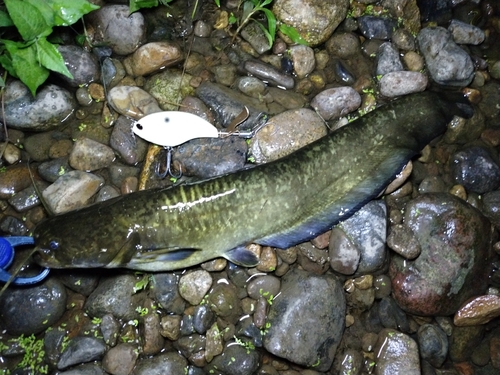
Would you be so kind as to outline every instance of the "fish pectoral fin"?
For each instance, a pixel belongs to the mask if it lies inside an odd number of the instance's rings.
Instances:
[[[122,267],[128,263],[134,256],[136,254],[138,247],[137,247],[140,242],[140,237],[138,233],[132,233],[127,239],[127,240],[120,249],[116,255],[105,267],[108,268],[113,268]]]
[[[222,256],[233,263],[246,267],[254,267],[259,263],[259,259],[254,253],[247,249],[243,246],[238,246],[224,253]]]
[[[158,262],[181,261],[188,258],[198,251],[201,251],[201,249],[174,249],[169,248],[165,249],[160,249],[147,252],[141,254],[138,258],[134,260],[134,263],[145,263],[154,261]]]

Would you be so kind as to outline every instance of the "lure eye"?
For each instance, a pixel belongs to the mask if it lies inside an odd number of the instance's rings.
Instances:
[[[52,250],[57,250],[59,247],[59,243],[56,241],[54,240],[49,242],[49,248]]]
[[[140,124],[136,124],[136,128],[140,130],[143,130],[143,126]]]

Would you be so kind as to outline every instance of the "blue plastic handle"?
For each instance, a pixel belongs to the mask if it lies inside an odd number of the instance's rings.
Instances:
[[[0,237],[0,282],[8,282],[12,276],[6,269],[11,265],[15,255],[14,247],[24,245],[34,245],[34,239],[29,236],[13,236],[11,237]],[[46,278],[49,272],[49,268],[44,268],[38,275],[31,277],[16,277],[12,280],[12,284],[19,285],[28,285],[37,283]]]

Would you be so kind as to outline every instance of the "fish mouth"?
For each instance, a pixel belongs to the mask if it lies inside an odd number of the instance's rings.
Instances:
[[[51,254],[50,250],[36,247],[34,255],[33,253],[33,260],[38,264],[43,267],[53,268],[57,268],[58,267],[58,263]]]

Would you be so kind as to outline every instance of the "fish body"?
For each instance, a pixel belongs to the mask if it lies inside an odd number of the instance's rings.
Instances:
[[[148,271],[165,271],[184,268],[221,256],[241,265],[252,266],[258,262],[254,254],[243,247],[251,242],[284,249],[315,237],[351,215],[380,193],[410,159],[432,140],[442,133],[455,114],[464,115],[459,107],[433,92],[424,92],[402,98],[373,111],[332,133],[279,160],[249,169],[194,183],[161,189],[136,192],[65,214],[47,219],[36,227],[34,233],[36,248],[35,260],[42,266],[56,268],[120,267]]]

